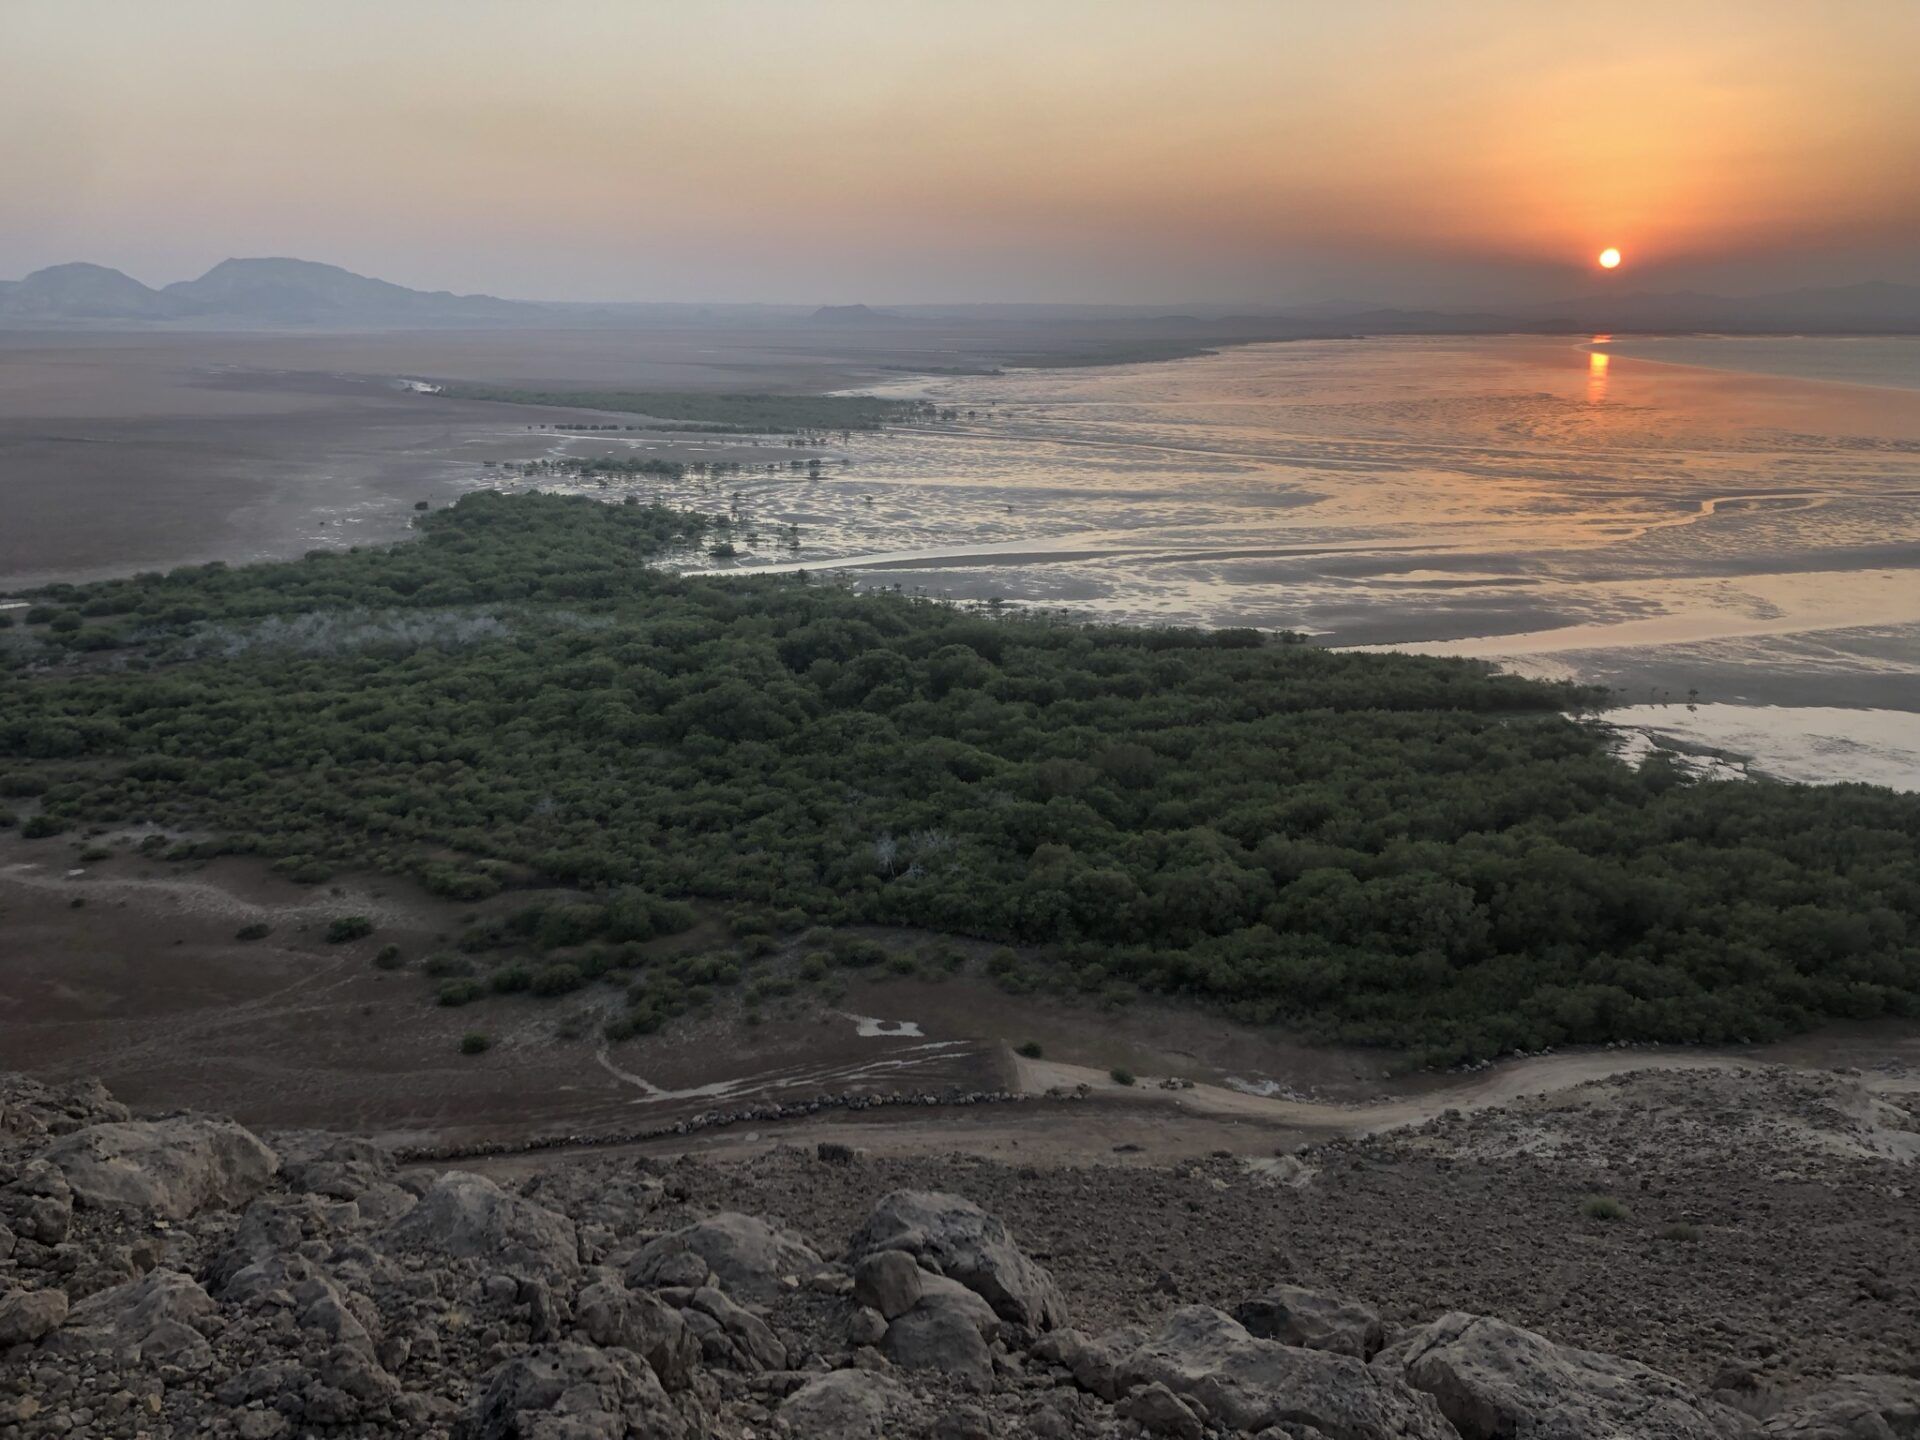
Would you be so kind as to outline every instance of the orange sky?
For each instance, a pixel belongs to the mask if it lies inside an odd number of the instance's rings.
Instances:
[[[1920,0],[1678,0],[1569,6],[1534,0],[1163,0],[549,0],[327,0],[0,0],[0,276],[75,257],[117,265],[154,284],[186,276],[229,254],[301,254],[419,285],[555,298],[1158,300],[1554,296],[1597,283],[1590,256],[1617,243],[1629,262],[1608,284],[1741,289],[1920,274]]]

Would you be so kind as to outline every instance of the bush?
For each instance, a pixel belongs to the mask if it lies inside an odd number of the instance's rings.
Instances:
[[[268,923],[255,921],[242,926],[236,932],[236,939],[243,941],[252,941],[264,938],[271,933],[272,927]]]
[[[443,983],[436,992],[436,1001],[440,1006],[455,1007],[467,1004],[479,998],[484,992],[484,987],[474,979],[454,979]]]
[[[1023,1042],[1016,1047],[1016,1053],[1024,1058],[1039,1059],[1043,1057],[1043,1048],[1038,1041],[1029,1040]]]
[[[1628,1219],[1630,1213],[1626,1205],[1614,1197],[1603,1195],[1590,1195],[1582,1202],[1581,1211],[1586,1218],[1606,1222]]]
[[[1700,1240],[1701,1232],[1697,1226],[1689,1223],[1679,1222],[1664,1227],[1659,1233],[1659,1238],[1666,1241],[1686,1243],[1693,1243]]]
[[[483,1053],[491,1047],[491,1040],[486,1034],[479,1032],[466,1032],[459,1041],[459,1052],[464,1055],[475,1055]]]
[[[488,978],[489,987],[496,993],[520,993],[529,990],[533,983],[533,974],[525,965],[514,963],[497,969]]]
[[[474,968],[471,962],[462,957],[441,952],[428,957],[423,963],[422,970],[429,978],[463,978],[471,976]]]
[[[380,949],[373,958],[373,965],[382,970],[393,970],[401,968],[404,964],[399,946],[395,944],[387,944]]]
[[[50,815],[42,813],[28,818],[21,827],[20,832],[23,838],[30,839],[48,838],[62,833],[66,827],[62,822]]]
[[[353,915],[336,917],[328,926],[324,938],[328,944],[346,943],[365,937],[373,932],[374,926],[371,920],[364,916]]]
[[[1112,1080],[1118,1085],[1130,1087],[1136,1084],[1137,1078],[1132,1071],[1124,1067],[1115,1067],[1109,1071]]]
[[[544,997],[553,997],[579,989],[586,981],[579,967],[568,962],[545,966],[532,977],[531,988],[534,995]]]

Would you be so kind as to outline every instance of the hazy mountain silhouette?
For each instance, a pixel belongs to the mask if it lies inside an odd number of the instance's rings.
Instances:
[[[19,325],[177,322],[206,327],[228,324],[269,327],[367,327],[475,325],[544,321],[551,317],[544,307],[485,296],[419,291],[321,263],[287,258],[226,259],[199,278],[153,289],[117,270],[83,262],[54,266],[0,288],[0,322]]]

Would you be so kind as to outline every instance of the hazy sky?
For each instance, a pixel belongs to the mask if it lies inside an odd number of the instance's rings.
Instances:
[[[1920,281],[1920,0],[1670,0],[1577,4],[1537,0],[461,0],[0,0],[0,277],[79,257],[116,266],[152,284],[193,276],[228,254],[298,254],[419,286],[565,299],[1282,301],[1330,297],[1474,301],[1573,294],[1599,283],[1589,257],[1609,243],[1627,252],[1613,285],[1737,290],[1882,278]]]

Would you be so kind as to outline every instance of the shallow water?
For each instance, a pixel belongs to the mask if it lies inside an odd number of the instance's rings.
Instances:
[[[1609,683],[1627,698],[1920,710],[1920,403],[1889,378],[1920,362],[1920,344],[1812,340],[1796,362],[1792,342],[1694,341],[1688,363],[1655,363],[1584,338],[1421,338],[1255,345],[1175,363],[902,382],[880,392],[928,397],[961,413],[952,423],[853,439],[844,470],[647,487],[678,503],[736,502],[752,540],[726,569],[837,569],[858,583],[1137,621],[1256,626],[1307,631],[1327,642],[1507,658],[1518,669]],[[1882,379],[1874,387],[1705,367],[1707,356],[1823,374],[1866,368]]]

